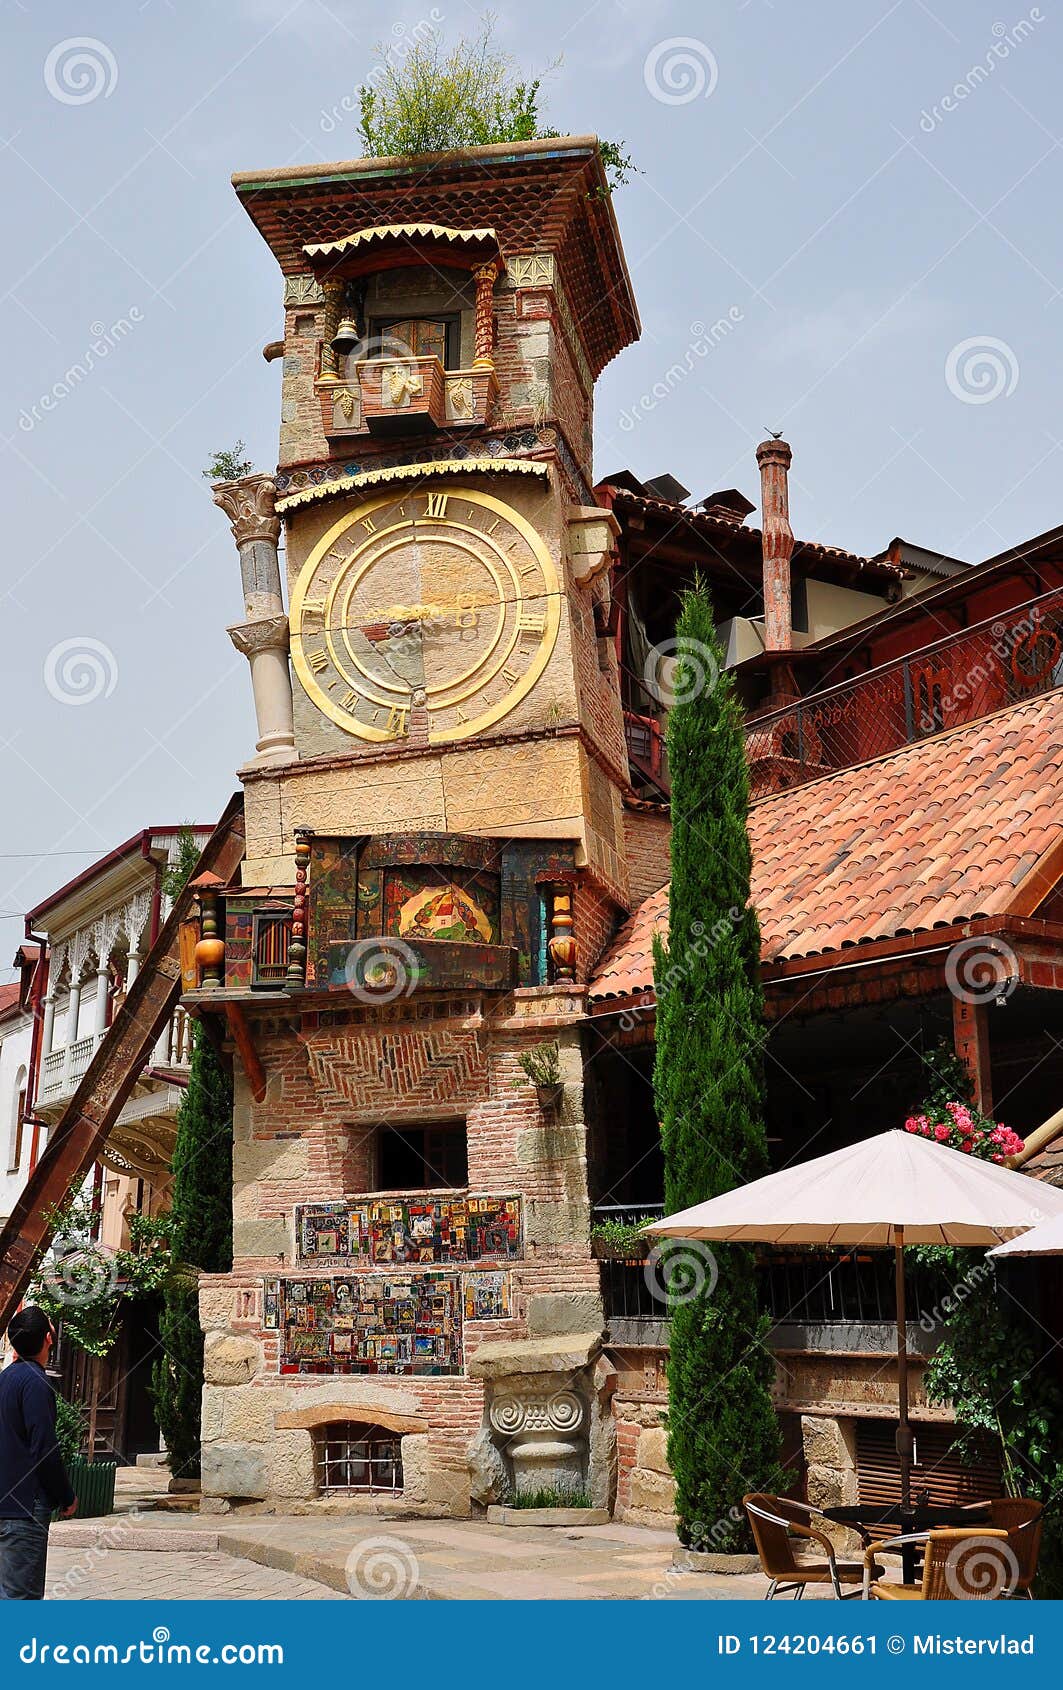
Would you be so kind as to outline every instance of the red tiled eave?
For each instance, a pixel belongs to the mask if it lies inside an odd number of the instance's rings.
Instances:
[[[750,809],[750,832],[753,851],[753,896],[761,923],[763,964],[771,971],[804,958],[822,958],[825,965],[851,959],[855,947],[923,948],[928,938],[945,937],[961,925],[990,918],[1027,918],[1063,877],[1063,692],[1057,691],[856,767],[765,799]],[[601,961],[589,988],[591,1005],[653,991],[652,938],[667,931],[668,887],[661,888],[639,907]]]

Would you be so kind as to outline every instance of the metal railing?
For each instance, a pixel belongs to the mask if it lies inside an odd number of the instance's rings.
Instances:
[[[757,1280],[760,1306],[777,1323],[812,1324],[893,1322],[896,1317],[894,1263],[891,1251],[857,1251],[822,1253],[803,1251],[758,1253]],[[908,1321],[919,1321],[925,1308],[918,1268],[910,1260],[906,1265]]]
[[[844,683],[748,722],[746,732],[753,798],[759,798],[851,766],[1063,685],[1063,590],[1056,590]]]

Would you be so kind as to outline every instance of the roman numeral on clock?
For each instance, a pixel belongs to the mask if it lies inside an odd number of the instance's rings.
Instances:
[[[428,493],[426,515],[431,519],[446,520],[446,513],[450,495],[443,493]]]
[[[409,731],[409,709],[401,706],[392,706],[389,711],[386,724],[387,732],[394,737],[405,737]]]
[[[314,673],[320,673],[327,668],[329,660],[328,653],[324,650],[319,650],[309,654],[307,658],[308,665]]]
[[[528,633],[536,636],[541,636],[545,630],[546,622],[545,616],[529,612],[522,612],[518,617],[517,627],[520,634]]]

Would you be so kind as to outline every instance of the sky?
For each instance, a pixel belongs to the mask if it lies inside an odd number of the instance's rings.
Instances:
[[[732,0],[712,5],[643,0],[540,0],[495,7],[498,42],[530,73],[546,69],[547,120],[559,130],[621,139],[640,171],[614,200],[643,322],[643,338],[605,371],[597,390],[595,471],[672,472],[697,497],[733,484],[758,499],[755,447],[767,429],[783,429],[794,450],[790,504],[796,534],[872,554],[897,535],[975,562],[1060,522],[1063,451],[1058,372],[1063,322],[1063,144],[1058,106],[1062,10],[979,0]],[[381,60],[433,22],[448,42],[477,31],[483,7],[457,0],[391,6],[362,0],[128,0],[74,4],[1,0],[0,180],[6,241],[0,457],[6,535],[0,577],[0,792],[0,971],[22,937],[24,911],[140,827],[216,819],[256,738],[247,666],[223,630],[242,613],[236,549],[201,473],[213,450],[243,439],[257,468],[276,464],[280,366],[260,354],[283,331],[280,274],[229,186],[232,171],[358,157],[355,90]]]

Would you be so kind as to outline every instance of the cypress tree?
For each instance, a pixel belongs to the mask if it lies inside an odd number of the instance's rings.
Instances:
[[[670,921],[667,945],[655,941],[657,1020],[655,1089],[663,1142],[666,1212],[676,1212],[759,1176],[769,1170],[763,1112],[763,1000],[759,980],[759,925],[750,900],[751,856],[747,827],[749,792],[742,719],[723,661],[708,594],[698,582],[684,597],[678,625],[678,670],[674,705],[669,714],[667,744],[672,793]],[[664,1249],[670,1311],[668,1453],[676,1484],[680,1540],[691,1547],[730,1551],[750,1547],[742,1495],[778,1484],[779,1431],[769,1392],[775,1366],[763,1339],[767,1322],[758,1315],[752,1251],[739,1245],[678,1244]]]
[[[162,1354],[153,1369],[152,1388],[157,1418],[167,1445],[171,1472],[177,1477],[193,1478],[199,1475],[201,1406],[203,1379],[203,1336],[199,1325],[197,1276],[191,1269],[226,1273],[232,1266],[232,1081],[222,1059],[201,1028],[196,1027],[188,1086],[179,1108],[174,1156],[171,1215],[173,1257],[179,1268],[166,1290],[160,1328]]]

